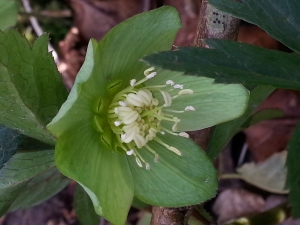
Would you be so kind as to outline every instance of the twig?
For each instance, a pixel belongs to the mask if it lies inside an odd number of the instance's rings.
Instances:
[[[151,8],[151,0],[143,0],[143,12],[149,11]]]
[[[183,225],[188,224],[188,220],[191,213],[192,212],[191,207],[173,208],[157,207],[153,207],[152,212],[151,224],[154,225]]]
[[[29,19],[32,26],[37,36],[40,36],[44,33],[36,18],[32,16],[30,16]],[[52,54],[56,64],[60,63],[59,62],[58,54],[57,53],[54,49],[52,45],[49,42],[48,44],[48,51],[52,52]],[[22,0],[22,3],[24,8],[27,14],[28,13],[32,13],[32,9],[30,4],[28,0]]]
[[[211,38],[226,39],[236,40],[237,37],[240,20],[234,17],[227,13],[225,13],[208,4],[207,0],[202,0],[202,3],[200,12],[200,16],[198,25],[197,32],[194,43],[198,47],[207,47],[203,39],[207,38]]]
[[[64,10],[55,11],[53,10],[46,10],[38,12],[19,12],[20,15],[28,17],[30,16],[38,18],[48,17],[53,18],[68,18],[72,17],[72,13],[71,10],[66,9]]]

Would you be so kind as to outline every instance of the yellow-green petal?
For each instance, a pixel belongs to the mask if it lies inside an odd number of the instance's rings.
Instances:
[[[97,213],[102,215],[113,224],[120,225],[125,224],[128,212],[132,202],[134,194],[134,189],[132,177],[129,168],[128,163],[124,154],[120,154],[116,152],[99,145],[99,133],[90,129],[88,126],[74,131],[73,133],[69,133],[60,137],[56,145],[55,154],[55,160],[58,168],[63,174],[80,183],[88,193],[92,200]]]
[[[143,71],[149,67],[145,63],[138,61],[143,57],[152,53],[171,49],[174,40],[178,30],[181,26],[181,22],[178,13],[175,8],[169,6],[165,6],[154,10],[137,15],[123,22],[112,29],[100,42],[97,48],[95,61],[97,62],[93,79],[97,84],[109,81],[109,80],[120,79],[124,80],[123,88],[129,85],[129,81],[134,78],[139,79],[144,76]]]
[[[154,163],[154,155],[145,148],[140,149],[139,152],[144,159],[151,166],[150,170],[138,167],[133,156],[127,156],[132,173],[135,185],[135,195],[144,202],[157,206],[176,207],[191,205],[203,202],[215,196],[218,184],[216,172],[212,163],[203,150],[195,143],[191,139],[182,137],[165,134],[158,137],[167,144],[176,148],[182,153],[182,157],[176,154],[154,141],[148,142],[149,146],[160,156],[158,162]]]
[[[186,106],[193,106],[196,111],[189,111],[182,113],[171,113],[181,120],[178,126],[178,131],[187,131],[198,130],[213,126],[236,118],[242,115],[246,109],[249,96],[249,92],[246,88],[239,84],[216,84],[213,79],[204,77],[183,76],[181,72],[163,70],[158,72],[158,75],[154,78],[148,81],[147,85],[160,84],[164,84],[168,80],[173,80],[177,84],[182,84],[184,89],[192,89],[193,94],[182,95],[174,99],[171,106],[168,109],[180,111],[184,110]],[[171,92],[174,95],[178,93],[181,89],[177,89]],[[163,123],[170,127],[174,124],[168,122]]]

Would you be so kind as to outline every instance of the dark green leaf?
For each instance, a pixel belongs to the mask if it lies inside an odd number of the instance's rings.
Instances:
[[[300,52],[300,23],[299,25],[300,17],[300,4],[299,0],[265,0],[261,1],[253,0],[243,0],[239,1],[231,0],[209,0],[209,3],[213,5],[219,9],[225,12],[229,13],[238,18],[240,18],[253,24],[257,25],[267,32],[276,39],[280,41],[287,46],[297,52]]]
[[[17,129],[21,133],[53,145],[54,139],[51,134],[47,131],[45,127],[57,113],[60,107],[66,98],[67,93],[62,83],[61,78],[54,63],[51,53],[47,52],[48,36],[44,35],[35,41],[34,45],[31,47],[25,38],[21,36],[18,32],[12,30],[8,30],[0,33],[0,123],[13,129]]]
[[[8,0],[10,1],[4,0],[0,0],[0,30],[4,30],[9,27],[15,25],[15,24],[17,21],[17,17],[18,11],[17,4],[15,0]]]
[[[244,115],[232,121],[227,122],[216,126],[213,129],[210,140],[209,145],[207,152],[208,156],[212,159],[215,159],[225,146],[235,134],[239,131],[241,126],[249,117],[255,109],[269,94],[273,92],[275,88],[267,86],[257,86],[257,87],[253,89],[250,93],[250,98],[248,103],[248,107]]]
[[[42,176],[41,174],[46,172],[51,169],[55,168],[54,157],[54,150],[32,151],[28,150],[26,151],[21,151],[14,155],[4,166],[0,171],[0,215],[3,215],[12,205],[17,198],[21,194],[32,179],[39,175]]]
[[[289,196],[290,205],[292,206],[292,213],[293,217],[299,218],[300,216],[300,168],[299,164],[300,156],[300,123],[299,123],[288,145],[287,167],[287,186],[290,191]]]
[[[47,199],[60,192],[63,188],[67,186],[70,180],[64,176],[55,168],[48,170],[35,177],[30,181],[28,183],[19,194],[15,201],[13,203],[9,210],[11,211],[22,208],[27,208],[34,205],[38,204]]]
[[[77,185],[76,188],[74,199],[74,207],[79,220],[80,221],[82,225],[98,225],[100,221],[100,217],[95,212],[93,204],[89,196],[85,191],[80,185]]]
[[[285,116],[282,110],[278,109],[265,109],[260,111],[259,111],[248,118],[241,127],[243,129],[247,128],[255,124],[263,121],[277,118]]]
[[[300,90],[300,57],[296,54],[291,54],[278,51],[265,49],[258,47],[233,41],[211,39],[207,39],[206,42],[212,49],[189,47],[181,47],[174,51],[166,51],[147,56],[143,60],[151,65],[174,71],[181,71],[189,75],[210,77],[216,79],[216,82],[227,83],[237,83],[263,85],[270,85],[281,88],[294,89]]]
[[[19,132],[6,127],[0,124],[0,169],[3,165],[3,164],[7,162],[16,152],[20,144],[25,138],[25,136],[20,134]]]

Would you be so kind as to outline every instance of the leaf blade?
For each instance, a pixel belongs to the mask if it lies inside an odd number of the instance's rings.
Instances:
[[[18,149],[19,144],[23,141],[25,137],[19,133],[20,132],[8,128],[0,124],[0,168],[2,167],[4,163],[5,163],[15,154]]]
[[[45,127],[57,113],[59,108],[65,99],[67,94],[53,60],[52,56],[47,51],[48,38],[45,34],[37,40],[31,48],[27,40],[14,30],[8,30],[0,33],[0,111],[2,115],[0,119],[1,123],[13,129],[18,129],[21,133],[45,142],[51,144],[55,142],[53,136],[47,131]]]
[[[0,176],[1,180],[0,185],[0,214],[2,215],[8,210],[27,184],[32,179],[36,176],[50,169],[55,167],[53,153],[54,155],[54,150],[44,150],[42,151],[22,151],[14,155],[4,166],[0,171]]]
[[[224,83],[236,83],[262,85],[270,85],[275,87],[300,90],[300,58],[298,54],[290,54],[273,50],[265,49],[233,41],[213,39],[208,39],[205,41],[212,49],[189,47],[181,47],[174,51],[170,51],[162,52],[147,56],[142,60],[154,66],[173,71],[179,71],[183,72],[187,75],[200,76],[209,77],[215,79],[215,82]]]
[[[98,225],[100,221],[100,216],[95,213],[94,208],[92,202],[90,198],[83,188],[79,185],[77,185],[76,188],[74,198],[74,207],[77,215],[82,225]]]

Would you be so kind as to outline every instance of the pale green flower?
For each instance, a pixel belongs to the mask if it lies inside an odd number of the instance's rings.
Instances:
[[[233,119],[243,113],[247,103],[248,92],[242,85],[232,85],[214,84],[213,79],[183,76],[179,73],[151,68],[139,61],[143,56],[159,51],[170,49],[176,34],[181,24],[176,10],[171,7],[164,7],[135,16],[116,26],[98,44],[95,40],[90,42],[85,62],[77,76],[75,83],[68,98],[53,121],[48,125],[48,129],[58,138],[55,157],[57,166],[62,173],[80,183],[92,199],[96,212],[115,224],[124,224],[134,196],[149,204],[172,207],[191,205],[203,202],[214,196],[217,188],[217,177],[212,163],[205,153],[190,139],[185,131],[201,129]]]

